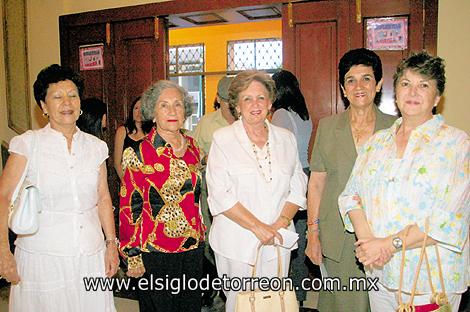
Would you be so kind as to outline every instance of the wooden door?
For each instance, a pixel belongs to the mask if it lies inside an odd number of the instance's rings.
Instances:
[[[168,32],[165,19],[161,18],[144,18],[146,19],[118,22],[114,24],[115,63],[116,75],[115,83],[117,87],[116,92],[117,105],[116,109],[120,110],[119,115],[127,118],[127,115],[130,103],[155,81],[166,78],[168,65],[167,56],[167,48]]]
[[[313,124],[312,143],[314,138],[318,121],[324,117],[343,110],[337,81],[337,64],[341,55],[348,50],[348,42],[347,37],[349,20],[349,5],[344,1],[321,1],[315,2],[287,4],[283,5],[283,67],[295,74],[299,81]]]
[[[380,109],[386,113],[391,114],[397,114],[394,102],[393,85],[393,75],[399,62],[406,57],[412,52],[418,52],[424,49],[431,53],[436,53],[437,35],[437,0],[415,1],[417,0],[395,0],[391,1],[373,0],[361,0],[360,2],[355,1],[351,2],[350,18],[351,24],[350,28],[351,48],[367,47],[367,22],[379,18],[403,18],[408,20],[408,33],[407,48],[403,50],[373,50],[381,57],[383,68],[383,76],[384,82],[382,90],[382,97]],[[356,6],[359,2],[360,6]]]

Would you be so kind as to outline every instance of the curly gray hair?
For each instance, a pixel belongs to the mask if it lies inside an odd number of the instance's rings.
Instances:
[[[183,99],[185,115],[185,119],[192,115],[193,107],[193,99],[184,88],[180,86],[176,83],[172,81],[166,80],[159,80],[151,85],[143,94],[141,100],[141,110],[144,121],[150,121],[154,119],[154,114],[155,108],[157,101],[161,94],[165,89],[175,89],[179,91]]]

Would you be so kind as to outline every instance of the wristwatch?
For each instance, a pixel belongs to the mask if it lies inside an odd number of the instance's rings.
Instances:
[[[396,236],[392,238],[392,243],[393,247],[397,250],[401,249],[403,245],[403,242],[401,238],[397,236]]]

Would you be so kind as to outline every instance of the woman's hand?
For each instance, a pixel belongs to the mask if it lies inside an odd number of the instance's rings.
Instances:
[[[284,219],[278,218],[271,226],[277,231],[282,228],[286,228],[285,229],[289,226],[289,222],[288,222]]]
[[[322,255],[321,244],[319,239],[318,232],[311,232],[309,231],[307,235],[307,245],[305,251],[306,256],[316,265],[320,265],[322,262]]]
[[[15,259],[11,252],[8,250],[4,250],[6,251],[1,252],[0,259],[0,275],[5,279],[13,284],[18,284],[20,280]]]
[[[115,244],[111,243],[107,245],[105,255],[105,273],[107,277],[111,277],[115,275],[119,267],[119,258],[118,254],[117,247]]]
[[[382,266],[390,260],[393,255],[392,245],[389,237],[383,238],[377,238],[372,238],[364,239],[360,239],[355,243],[356,249],[356,256],[360,262],[367,266],[372,264],[378,266]]]
[[[252,231],[263,245],[272,245],[274,244],[274,240],[276,237],[280,244],[284,243],[283,242],[282,236],[278,233],[276,227],[275,229],[274,225],[269,225],[262,222],[258,222],[253,228]]]
[[[135,278],[139,278],[142,277],[145,272],[145,267],[143,266],[141,267],[136,268],[132,269],[129,269],[126,274],[127,276]]]

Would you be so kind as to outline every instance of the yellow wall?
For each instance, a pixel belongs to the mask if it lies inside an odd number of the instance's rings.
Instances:
[[[240,24],[211,26],[192,28],[187,28],[170,30],[169,39],[170,46],[176,45],[197,44],[203,43],[205,47],[205,72],[219,72],[227,70],[227,41],[262,38],[282,38],[282,25],[281,20],[269,20],[271,21],[244,23]],[[223,75],[207,75],[205,83],[205,93],[206,113],[213,110],[213,104],[216,94],[217,83]]]
[[[470,62],[467,58],[470,54],[470,43],[467,39],[470,32],[470,0],[439,0],[438,31],[438,54],[446,59],[448,84],[445,96],[445,107],[443,113],[449,123],[465,130],[470,134],[470,116],[468,91],[470,67]],[[115,7],[127,6],[147,3],[158,2],[158,0],[79,0],[27,0],[28,10],[29,86],[30,91],[38,70],[51,63],[60,62],[59,45],[58,16],[66,14]],[[7,127],[7,116],[6,111],[4,58],[3,47],[3,40],[0,41],[0,140],[9,141],[16,133]],[[37,112],[36,106],[31,94],[31,102],[33,126],[37,128],[38,122],[41,118]],[[0,13],[0,25],[4,24]],[[0,26],[0,34],[3,34]]]
[[[469,94],[470,80],[469,76],[470,70],[470,43],[469,39],[470,27],[470,0],[439,0],[438,27],[438,55],[446,60],[446,75],[447,81],[442,104],[443,106],[443,115],[448,123],[464,130],[470,135],[470,98]]]

